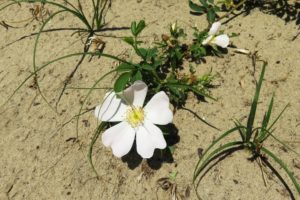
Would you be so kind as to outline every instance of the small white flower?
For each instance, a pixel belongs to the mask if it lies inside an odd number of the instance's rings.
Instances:
[[[120,122],[105,131],[102,136],[102,141],[105,146],[111,147],[114,155],[118,157],[121,157],[127,154],[130,150],[136,137],[137,152],[144,158],[152,158],[155,148],[164,149],[167,145],[162,132],[155,124],[160,125],[165,125],[171,123],[173,119],[173,114],[169,107],[169,98],[163,91],[156,93],[144,108],[143,105],[145,100],[148,88],[144,82],[140,81],[137,81],[131,86],[122,92],[122,99],[118,98],[115,92],[111,92],[106,94],[103,104],[101,106],[97,106],[95,110],[95,115],[99,120],[109,122]]]
[[[220,22],[216,22],[212,24],[212,26],[209,31],[208,36],[202,43],[202,45],[209,45],[214,44],[223,48],[227,48],[227,47],[229,44],[229,39],[228,35],[224,34],[223,34],[216,36],[216,34],[219,29],[221,25],[221,23]]]

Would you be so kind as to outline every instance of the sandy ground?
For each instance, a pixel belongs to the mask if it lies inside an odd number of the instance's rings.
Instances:
[[[180,194],[190,193],[186,199],[197,199],[191,183],[194,167],[198,159],[197,149],[207,147],[219,135],[233,126],[233,119],[239,119],[245,122],[255,88],[254,79],[258,77],[261,67],[260,63],[254,72],[251,59],[245,55],[237,54],[231,49],[223,58],[209,57],[206,63],[197,67],[197,73],[207,72],[211,69],[220,76],[214,83],[218,87],[211,89],[212,94],[218,101],[199,102],[191,95],[185,106],[223,131],[216,131],[199,120],[192,114],[184,110],[178,110],[174,119],[174,124],[178,130],[178,140],[172,162],[153,159],[147,162],[132,156],[121,159],[115,158],[109,149],[104,147],[99,139],[96,144],[93,158],[100,178],[96,179],[87,159],[89,143],[97,125],[93,112],[88,112],[80,118],[79,141],[74,143],[71,139],[76,136],[76,120],[70,121],[78,112],[87,90],[67,90],[58,107],[59,115],[52,111],[32,87],[34,80],[29,80],[13,98],[0,111],[0,199],[26,200],[47,199],[121,199],[171,199],[170,192],[162,190],[157,183],[158,178],[167,177],[170,172],[179,172],[176,179],[177,189]],[[291,105],[278,123],[275,134],[300,153],[300,113],[300,62],[299,58],[300,48],[300,37],[292,40],[300,31],[294,20],[288,23],[276,16],[266,14],[254,8],[248,16],[240,15],[222,27],[226,33],[236,32],[241,35],[232,39],[233,44],[240,48],[248,48],[253,52],[257,51],[259,56],[269,62],[267,69],[258,111],[258,120],[262,119],[263,113],[271,96],[275,92],[275,101],[274,116],[278,115],[287,103]],[[278,200],[291,199],[286,189],[276,176],[269,171],[266,176],[268,186],[265,186],[258,163],[247,160],[249,152],[237,152],[222,161],[208,172],[198,188],[199,194],[205,199],[227,200],[231,199],[242,200],[251,199],[255,200],[268,199]],[[196,24],[201,29],[207,27],[205,16],[194,16],[190,14],[187,2],[180,0],[120,0],[113,2],[112,10],[107,14],[108,27],[118,27],[129,26],[132,20],[145,19],[149,25],[142,34],[148,44],[163,33],[167,32],[169,25],[176,20],[181,27],[188,28]],[[23,36],[37,31],[40,23],[34,22],[24,28],[7,30],[0,27],[0,95],[0,104],[4,103],[8,97],[29,74],[32,70],[32,54],[35,37],[29,37],[6,47],[6,45]],[[78,35],[71,36],[71,30],[43,34],[38,48],[37,63],[39,65],[59,56],[82,51],[83,45]],[[57,62],[43,70],[39,75],[39,79],[42,91],[53,106],[66,77],[80,58],[76,57]],[[90,87],[100,76],[114,67],[116,63],[106,58],[94,59],[90,62],[84,61],[72,81],[70,87]],[[299,158],[270,139],[266,144],[280,156],[300,180]],[[134,52],[120,39],[105,37],[106,45],[105,52],[117,55],[126,55],[130,59]],[[0,20],[17,21],[30,17],[29,5],[10,7],[0,13]],[[69,15],[63,13],[50,22],[48,28],[61,27],[81,27],[80,23]],[[84,109],[92,108],[101,102],[105,91],[96,89],[88,99]],[[103,34],[118,36],[129,36],[129,31],[107,31]],[[114,77],[110,76],[99,86],[110,87]],[[278,167],[274,164],[290,186],[295,193],[292,183]],[[56,9],[50,6],[52,12]],[[295,199],[300,199],[296,194]]]

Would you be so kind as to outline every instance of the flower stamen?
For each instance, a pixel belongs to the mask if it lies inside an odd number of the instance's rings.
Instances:
[[[131,108],[127,111],[126,115],[126,119],[129,124],[134,128],[137,127],[143,123],[145,116],[143,108],[139,107],[134,107],[136,108]]]

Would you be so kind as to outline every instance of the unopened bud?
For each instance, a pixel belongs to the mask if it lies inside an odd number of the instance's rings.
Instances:
[[[167,41],[171,38],[167,35],[165,34],[162,34],[162,40],[166,42]]]

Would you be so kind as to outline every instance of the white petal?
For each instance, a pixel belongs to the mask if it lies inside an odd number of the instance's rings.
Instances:
[[[249,55],[250,54],[251,54],[250,50],[246,49],[235,49],[235,52]]]
[[[210,36],[208,36],[202,43],[202,45],[205,45],[209,44],[213,37],[212,35]]]
[[[143,125],[138,128],[136,134],[137,153],[143,158],[151,158],[153,155],[155,148],[162,149],[166,148],[167,145],[162,132],[159,128],[149,121],[146,120]]]
[[[211,35],[215,35],[219,29],[221,25],[221,23],[219,22],[214,22],[211,27],[208,34]]]
[[[152,123],[160,125],[165,125],[172,122],[173,118],[173,114],[169,107],[169,99],[165,92],[161,91],[153,96],[152,98],[145,107],[144,110],[146,114],[146,118],[152,122]]]
[[[142,107],[144,103],[145,98],[146,98],[148,87],[143,81],[135,81],[133,85],[132,85],[124,91],[124,95],[127,100],[133,105],[138,107]]]
[[[228,35],[224,34],[217,36],[210,42],[217,45],[223,48],[227,48],[227,47],[229,44],[229,39]]]
[[[132,146],[134,141],[135,133],[134,129],[126,122],[122,122],[106,130],[102,135],[102,141],[105,146],[110,147],[111,147],[114,155],[119,158],[127,154],[130,150]]]
[[[127,106],[123,100],[119,98],[118,99],[116,95],[114,92],[106,93],[103,104],[96,107],[95,111],[95,115],[99,120],[104,121],[111,122],[115,122],[122,121],[124,117],[125,113],[127,109]]]

